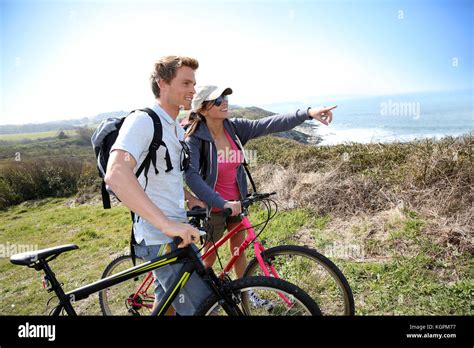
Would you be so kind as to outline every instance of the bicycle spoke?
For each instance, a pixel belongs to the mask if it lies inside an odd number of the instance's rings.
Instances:
[[[153,286],[149,286],[148,282],[145,282],[148,274],[143,274],[125,282],[118,284],[99,293],[100,304],[104,315],[150,315],[154,301]],[[133,264],[130,256],[123,256],[113,261],[103,276],[109,276],[123,271],[132,267]],[[137,291],[143,283],[144,285],[141,291]],[[137,265],[143,261],[137,259]]]

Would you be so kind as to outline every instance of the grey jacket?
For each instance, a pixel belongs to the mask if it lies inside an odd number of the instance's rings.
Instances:
[[[194,134],[186,139],[190,152],[190,164],[188,169],[185,174],[187,184],[197,197],[211,207],[223,208],[226,201],[214,190],[217,180],[217,151],[216,146],[206,124],[201,121]],[[240,149],[243,151],[243,146],[251,139],[273,133],[289,130],[309,119],[307,112],[299,110],[291,114],[277,115],[267,117],[257,120],[251,120],[240,118],[224,119],[224,127]],[[248,192],[245,170],[242,164],[237,168],[237,182],[241,197],[241,199],[247,196]],[[201,155],[200,146],[202,139],[210,145],[203,147],[207,150],[202,154],[207,157],[207,168],[206,173],[200,173],[200,157]]]

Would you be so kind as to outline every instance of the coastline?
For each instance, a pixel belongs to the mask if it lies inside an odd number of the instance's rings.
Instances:
[[[396,143],[405,143],[429,139],[432,140],[440,140],[447,137],[458,137],[474,134],[474,129],[467,129],[462,132],[447,132],[443,133],[434,131],[426,134],[420,133],[396,133],[380,127],[364,128],[346,128],[330,126],[329,127],[311,122],[306,122],[291,130],[274,134],[274,136],[281,137],[294,140],[302,144],[313,145],[331,146],[343,144],[373,144],[381,143],[385,144]]]

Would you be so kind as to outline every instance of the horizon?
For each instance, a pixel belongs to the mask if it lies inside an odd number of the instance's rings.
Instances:
[[[358,2],[356,7],[348,1],[324,2],[293,1],[270,3],[266,1],[169,1],[106,1],[80,2],[12,1],[0,2],[0,43],[1,54],[0,97],[0,125],[41,123],[90,117],[113,110],[129,110],[138,105],[150,105],[154,100],[147,80],[154,60],[165,54],[189,55],[197,58],[200,63],[196,76],[198,84],[229,84],[234,90],[232,105],[261,107],[287,103],[321,102],[318,106],[345,97],[357,99],[417,93],[439,93],[473,89],[473,32],[474,6],[472,2],[461,0]],[[173,35],[160,36],[160,26],[173,28]]]
[[[458,90],[442,90],[438,91],[416,92],[392,94],[368,95],[349,96],[345,95],[337,95],[330,98],[335,102],[350,101],[357,102],[384,98],[388,98],[383,102],[390,102],[393,97],[406,97],[418,95],[421,96],[437,95],[441,94],[445,96],[454,93],[465,94],[463,93],[474,95],[474,89],[460,89]],[[129,112],[129,110],[111,110],[107,111],[99,112],[93,115],[88,115],[72,118],[62,118],[37,122],[17,123],[10,123],[6,124],[0,123],[0,126],[13,126],[32,125],[48,123],[65,122],[84,119],[84,118],[91,119],[100,115],[104,115],[118,113],[120,112],[125,114]],[[255,105],[229,104],[229,108],[249,108],[256,107],[266,111],[281,113],[281,107],[290,105],[292,109],[296,104],[303,106],[308,105],[301,101],[291,101],[280,102],[263,105]],[[472,117],[474,118],[474,99],[472,99],[471,104]],[[399,99],[397,102],[405,102]],[[184,111],[189,112],[189,109]]]

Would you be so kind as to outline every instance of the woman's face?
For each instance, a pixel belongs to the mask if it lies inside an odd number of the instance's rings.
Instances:
[[[228,99],[227,95],[225,96],[221,96],[215,100],[211,101],[210,102],[210,106],[205,110],[201,112],[206,118],[207,119],[215,119],[215,120],[219,119],[223,120],[228,117]]]

